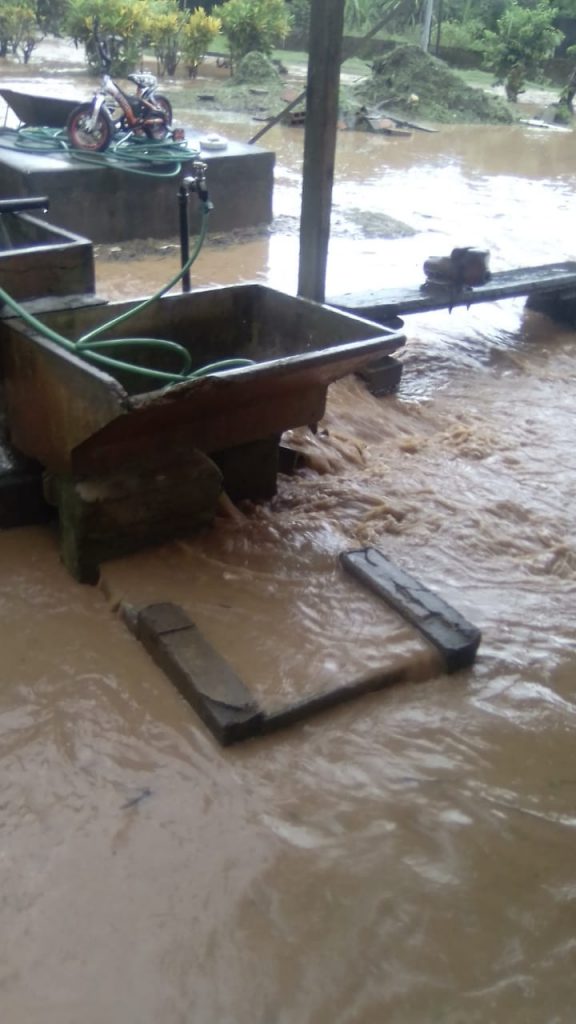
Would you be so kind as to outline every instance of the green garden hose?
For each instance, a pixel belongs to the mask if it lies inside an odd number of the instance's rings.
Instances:
[[[136,137],[130,132],[115,140],[104,153],[91,153],[71,147],[66,129],[54,129],[43,127],[23,127],[18,129],[0,128],[0,147],[44,154],[64,154],[76,162],[102,167],[115,167],[133,173],[151,177],[176,177],[181,173],[183,163],[199,156],[199,150],[189,148],[187,142],[157,141]]]

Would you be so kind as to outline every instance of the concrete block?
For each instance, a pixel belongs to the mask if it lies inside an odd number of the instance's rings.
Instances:
[[[87,477],[57,476],[52,479],[51,492],[58,505],[60,520],[60,543],[62,559],[73,576],[81,582],[94,583],[98,580],[100,563],[193,531],[211,522],[216,512],[222,488],[222,475],[209,457],[192,449],[185,454],[170,452],[161,466],[156,460],[146,461],[146,451],[142,455],[140,463],[125,464],[117,474]]]
[[[357,372],[357,376],[365,383],[370,393],[377,397],[381,397],[393,393],[397,390],[402,376],[403,364],[392,356],[386,356],[369,364]]]
[[[263,718],[262,713],[249,691],[227,663],[213,648],[181,608],[169,602],[145,607],[139,612],[136,624],[136,634],[154,660],[163,670],[223,746],[255,735]]]
[[[444,658],[446,671],[450,673],[469,666],[473,663],[481,637],[480,631],[440,597],[417,580],[396,566],[374,547],[341,554],[341,563],[345,569],[394,608],[411,623],[440,651]]]

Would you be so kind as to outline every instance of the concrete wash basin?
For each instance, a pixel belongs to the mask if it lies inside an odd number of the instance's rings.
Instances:
[[[190,351],[194,369],[221,360],[246,357],[254,365],[164,387],[125,371],[113,377],[48,340],[15,318],[0,321],[7,421],[12,442],[20,452],[39,461],[57,481],[55,503],[59,505],[65,562],[77,578],[93,581],[100,561],[211,521],[223,486],[233,498],[268,498],[275,492],[280,436],[288,428],[318,423],[324,413],[328,384],[403,346],[405,337],[396,331],[346,313],[253,283],[164,297],[111,332],[110,337],[145,336],[176,340]],[[42,317],[45,323],[72,340],[128,310],[132,302],[55,311]],[[157,353],[146,362],[164,370],[178,370],[172,353]],[[131,351],[126,358],[145,358]]]
[[[105,337],[148,336],[176,340],[191,352],[194,367],[237,357],[255,360],[250,367],[158,389],[155,383],[126,372],[113,377],[49,341],[17,319],[5,320],[3,338],[7,416],[15,446],[53,471],[89,474],[111,470],[138,455],[142,446],[162,448],[182,441],[208,453],[278,434],[291,427],[319,422],[323,412],[329,383],[404,345],[405,335],[366,320],[256,284],[246,284],[165,297],[114,330]],[[62,310],[43,316],[44,322],[71,340],[125,312],[133,303],[113,303],[100,306]],[[170,354],[138,355],[131,351],[126,357],[169,371],[178,369]]]
[[[1,213],[0,218],[0,286],[19,302],[54,296],[94,294],[94,277],[93,244],[86,239],[54,226],[46,221],[25,213]]]

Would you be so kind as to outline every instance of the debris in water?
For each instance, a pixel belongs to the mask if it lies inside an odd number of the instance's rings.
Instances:
[[[499,98],[489,95],[481,89],[468,86],[459,75],[444,62],[426,53],[416,46],[401,46],[394,49],[388,56],[375,60],[372,64],[372,75],[357,86],[354,94],[362,103],[401,112],[413,114],[415,107],[420,117],[443,123],[461,122],[466,123],[512,123],[514,118],[508,106]]]
[[[152,794],[152,790],[147,787],[142,789],[138,794],[126,801],[121,807],[122,810],[130,809],[139,805],[144,799],[150,797]]]

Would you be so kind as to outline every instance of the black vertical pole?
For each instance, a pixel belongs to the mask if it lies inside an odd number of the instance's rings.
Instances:
[[[324,302],[327,258],[330,233],[330,221],[338,113],[340,71],[345,0],[312,0],[310,22],[306,115],[300,237],[300,248],[298,294],[320,302]]]
[[[180,185],[178,193],[179,217],[180,240],[181,262],[181,268],[185,265],[189,258],[189,222],[188,211],[189,191],[186,184],[183,181]],[[181,281],[182,292],[186,293],[191,291],[191,287],[190,268],[186,272],[182,277]]]

